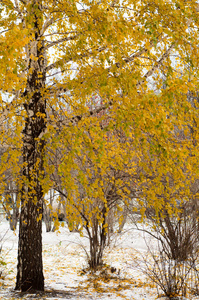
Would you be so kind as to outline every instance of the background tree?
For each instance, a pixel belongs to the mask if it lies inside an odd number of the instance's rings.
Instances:
[[[84,228],[90,243],[90,249],[87,254],[90,267],[94,269],[103,264],[103,252],[108,243],[108,237],[111,231],[118,231],[118,223],[113,219],[118,219],[119,212],[123,210],[124,202],[128,203],[135,193],[135,182],[138,178],[137,168],[135,154],[132,147],[129,143],[129,148],[125,142],[125,137],[119,137],[119,130],[108,132],[104,132],[104,128],[96,128],[103,125],[101,121],[97,121],[98,117],[92,117],[89,121],[94,122],[95,127],[89,129],[86,136],[86,141],[84,135],[79,136],[73,140],[70,144],[71,151],[59,143],[60,163],[60,168],[52,176],[54,183],[54,187],[65,199],[65,212],[69,225],[70,230],[74,229],[74,224],[80,224],[80,231]],[[73,160],[73,169],[66,167],[66,163]],[[69,153],[74,153],[73,159],[68,159]],[[81,147],[76,148],[77,143],[80,143]],[[57,158],[57,148],[54,154]],[[98,142],[100,146],[96,149]],[[123,222],[121,217],[119,223]],[[110,118],[110,115],[105,117]],[[67,173],[70,169],[70,174]]]

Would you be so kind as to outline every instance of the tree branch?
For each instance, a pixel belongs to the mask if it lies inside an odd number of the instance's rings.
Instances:
[[[41,30],[40,34],[42,37],[44,33],[49,26],[53,24],[54,20],[53,16],[52,18],[49,17],[44,24],[42,29]]]
[[[147,72],[144,76],[142,80],[139,81],[136,85],[137,89],[138,88],[145,82],[147,78],[151,76],[154,72],[155,71],[157,70],[159,66],[165,59],[166,58],[167,58],[169,54],[172,50],[174,48],[175,44],[173,43],[156,63],[152,68],[152,69]]]
[[[69,41],[76,39],[79,35],[78,33],[77,35],[69,37],[66,37],[59,40],[50,42],[51,41],[47,41],[49,44],[44,47],[44,49],[49,49],[49,48],[64,42]]]
[[[91,53],[88,49],[88,52],[83,54],[80,54],[75,57],[75,56],[70,58],[67,60],[64,58],[61,59],[53,63],[46,67],[45,72],[48,72],[54,68],[58,68],[62,63],[66,63],[65,64],[70,62],[74,60],[75,59],[79,58],[80,59],[91,56],[93,54],[92,50]],[[100,52],[101,52],[107,48],[105,47],[100,47],[97,49],[94,50]]]

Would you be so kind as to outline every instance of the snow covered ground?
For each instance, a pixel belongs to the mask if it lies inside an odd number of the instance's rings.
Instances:
[[[60,233],[45,233],[45,225],[43,228],[43,258],[45,282],[45,293],[31,294],[24,294],[14,291],[17,262],[17,251],[18,231],[14,232],[9,230],[9,223],[4,220],[0,222],[0,235],[3,236],[2,255],[6,263],[3,273],[5,277],[0,280],[0,299],[47,299],[55,300],[66,299],[88,299],[119,300],[123,299],[134,300],[155,300],[158,296],[157,290],[153,284],[135,267],[141,255],[145,255],[147,248],[145,244],[145,240],[142,232],[128,228],[123,234],[118,234],[114,236],[111,244],[106,250],[105,255],[105,263],[117,269],[112,275],[108,269],[100,273],[100,271],[94,275],[83,271],[87,266],[85,249],[89,249],[88,241],[86,237],[82,237],[77,233],[71,233],[66,226],[60,228]],[[148,245],[151,247],[155,242],[148,239]],[[188,299],[199,299],[199,297],[192,297]],[[165,299],[163,296],[158,299]]]

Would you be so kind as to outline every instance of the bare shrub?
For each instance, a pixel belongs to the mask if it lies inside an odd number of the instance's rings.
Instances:
[[[198,250],[198,228],[195,216],[195,210],[189,208],[191,207],[186,203],[179,211],[178,216],[171,215],[165,210],[159,217],[159,219],[152,218],[152,211],[150,211],[150,228],[140,229],[153,237],[154,245],[154,250],[146,238],[145,241],[148,249],[146,257],[142,255],[142,263],[138,263],[138,268],[153,282],[157,285],[158,289],[161,289],[165,296],[166,296],[170,299],[179,299],[176,297],[183,297],[190,293],[198,294],[199,273]]]
[[[166,207],[159,213],[158,218],[155,214],[154,210],[150,208],[146,210],[146,214],[152,225],[153,231],[156,237],[159,241],[165,253],[169,259],[180,261],[178,262],[185,261],[191,257],[195,257],[195,256],[199,249],[198,230],[199,223],[198,222],[198,212],[197,210],[191,202],[182,202],[179,207],[175,208],[176,212],[175,214],[169,213]]]
[[[2,249],[3,241],[8,231],[6,231],[6,232],[2,237],[0,234],[0,279],[4,278],[4,274],[6,263],[4,258],[2,254]]]
[[[159,294],[160,294],[160,289],[164,294],[164,295],[170,299],[178,299],[178,297],[185,297],[189,291],[189,293],[196,293],[199,291],[197,290],[199,275],[199,266],[197,260],[198,256],[193,256],[186,260],[182,261],[176,260],[171,258],[171,257],[162,245],[159,239],[158,244],[156,249],[152,249],[151,245],[147,245],[148,250],[146,255],[142,255],[141,261],[138,260],[136,267],[150,279],[156,286]]]

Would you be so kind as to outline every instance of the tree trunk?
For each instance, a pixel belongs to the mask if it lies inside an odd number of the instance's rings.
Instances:
[[[14,193],[16,194],[12,194],[12,202],[13,212],[11,217],[9,221],[10,221],[10,228],[13,232],[17,227],[17,223],[19,218],[19,210],[17,202],[18,194],[18,192]]]
[[[42,261],[42,225],[43,203],[43,193],[40,181],[43,175],[43,159],[45,143],[40,137],[45,128],[45,119],[38,116],[38,112],[45,114],[45,104],[41,96],[37,92],[29,103],[29,113],[30,117],[26,117],[26,125],[24,130],[23,151],[23,159],[24,163],[23,176],[23,184],[21,192],[21,205],[20,224],[19,235],[18,256],[17,279],[16,288],[25,291],[32,289],[35,290],[44,290],[44,281]],[[31,108],[33,113],[34,114],[30,114]]]
[[[24,291],[33,290],[44,290],[44,278],[43,274],[42,253],[42,220],[37,221],[37,217],[39,217],[39,214],[42,210],[39,200],[36,206],[32,200],[33,199],[28,199],[28,203],[24,203],[21,211],[20,226],[19,236],[18,255],[17,277],[16,288],[18,290]]]
[[[123,229],[125,224],[126,224],[128,213],[128,208],[126,204],[124,204],[123,217],[122,221],[121,222],[120,224],[119,222],[119,226],[118,233],[121,233]]]
[[[13,213],[10,217],[9,221],[10,227],[10,228],[12,231],[16,230],[17,226],[18,218],[18,214]]]
[[[21,207],[18,250],[18,257],[17,276],[16,289],[21,291],[38,290],[44,291],[44,282],[42,258],[42,225],[43,203],[43,192],[41,184],[44,175],[44,168],[43,163],[44,159],[45,143],[43,136],[46,126],[46,106],[43,94],[45,87],[45,83],[46,75],[44,71],[45,67],[45,61],[44,44],[40,37],[40,29],[42,25],[42,16],[41,9],[42,1],[38,0],[31,1],[29,16],[28,20],[34,33],[34,36],[27,47],[28,75],[26,90],[23,95],[24,99],[24,106],[26,113],[25,127],[23,131],[23,163],[22,182],[20,194],[21,194]]]
[[[41,97],[34,97],[30,103],[29,106],[34,103],[34,117],[27,117],[24,131],[23,152],[24,169],[23,170],[23,185],[21,191],[21,208],[20,221],[19,236],[18,255],[17,278],[16,289],[26,291],[31,289],[36,290],[44,290],[44,281],[42,261],[42,224],[43,202],[43,191],[40,182],[43,172],[44,141],[39,138],[41,133],[45,128],[45,122],[43,118],[36,117],[36,113],[39,112],[43,113],[44,105],[41,100]]]
[[[107,235],[106,224],[106,216],[107,210],[105,206],[102,210],[102,217],[103,221],[102,224],[99,224],[99,222],[97,218],[93,219],[92,232],[89,236],[90,248],[90,254],[89,267],[92,269],[96,270],[98,266],[104,265],[103,264],[103,255],[106,244]],[[87,231],[88,233],[88,228]]]
[[[49,208],[44,199],[43,200],[43,219],[46,226],[46,232],[50,232],[53,231],[54,224],[53,223],[53,210]],[[52,195],[52,190],[51,188],[49,192],[50,194],[50,203],[49,203],[51,208],[53,208],[54,194],[54,190]]]

